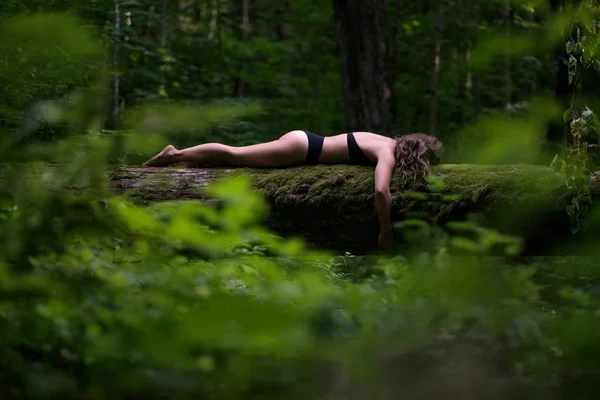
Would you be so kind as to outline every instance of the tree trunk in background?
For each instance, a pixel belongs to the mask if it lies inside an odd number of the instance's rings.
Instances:
[[[244,42],[248,40],[250,24],[249,15],[249,0],[236,0],[240,18],[241,22],[239,32],[239,37],[240,41]],[[239,67],[238,75],[235,79],[234,86],[234,95],[238,97],[245,97],[245,84],[242,76],[241,76],[246,67],[246,63],[242,62]]]
[[[334,0],[334,10],[341,70],[342,88],[346,129],[350,131],[365,130],[388,134],[390,130],[390,108],[385,95],[390,90],[387,86],[386,37],[386,20],[384,0]]]
[[[223,48],[223,44],[222,1],[220,0],[214,0],[212,15],[210,25],[208,38],[210,42],[216,41],[216,45],[218,50],[218,61],[219,65],[218,80],[219,93],[221,98],[225,97],[226,88],[225,75],[225,64]]]
[[[160,25],[160,35],[159,40],[160,46],[164,48],[167,44],[169,24],[168,26],[168,0],[162,0],[161,8]]]
[[[556,65],[555,84],[555,93],[556,99],[562,109],[568,108],[570,94],[571,90],[568,79],[568,66],[565,45],[569,32],[563,32],[564,40],[561,40],[554,50],[554,57]],[[550,121],[547,132],[547,138],[549,142],[549,152],[554,153],[559,151],[561,145],[565,145],[565,125],[561,115],[556,120]],[[564,0],[550,0],[550,8],[553,13],[561,13],[564,9],[565,4]],[[554,154],[548,154],[548,157],[552,157]]]
[[[434,28],[434,35],[433,39],[434,45],[434,55],[433,70],[431,75],[430,92],[430,107],[429,134],[434,135],[436,134],[437,113],[438,105],[437,92],[439,83],[439,79],[441,64],[441,48],[443,35],[444,9],[443,0],[436,0],[436,4]]]
[[[279,41],[289,40],[292,36],[289,24],[286,20],[286,16],[290,11],[290,5],[288,0],[284,0],[279,8],[275,9],[274,13],[277,19],[276,33]]]
[[[213,3],[213,8],[211,14],[212,14],[211,19],[209,25],[209,30],[208,39],[209,41],[213,41],[216,35],[217,30],[218,28],[219,16],[219,9],[220,1],[218,0],[214,0]]]
[[[219,52],[219,60],[220,74],[219,79],[220,97],[222,98],[226,97],[226,79],[225,58],[223,48],[223,34],[222,11],[222,2],[219,0],[217,2],[217,36]]]
[[[120,19],[120,9],[119,0],[115,0],[114,7],[115,16],[114,23],[114,33],[115,37],[114,46],[113,65],[114,69],[113,96],[113,129],[119,129],[120,115],[120,106],[119,102],[120,94],[120,88],[119,65],[118,60],[120,36],[121,38],[120,29],[121,24]]]
[[[404,12],[406,5],[406,0],[395,0],[393,8],[390,13],[389,35],[390,39],[387,54],[388,60],[387,89],[387,96],[385,100],[389,103],[391,121],[390,125],[396,131],[398,126],[397,115],[397,110],[398,104],[397,99],[396,86],[398,63],[398,55],[399,47],[402,35],[402,23]]]
[[[159,42],[161,50],[166,54],[168,53],[167,49],[168,35],[169,24],[168,17],[168,0],[162,0],[161,4],[160,13],[160,25]],[[159,89],[159,93],[164,93],[166,97],[168,92],[169,87],[167,82],[167,78],[169,69],[169,65],[165,61],[164,55],[160,61],[161,81]]]
[[[505,84],[505,108],[507,109],[511,107],[512,101],[512,75],[511,71],[510,48],[511,30],[512,16],[512,12],[510,0],[505,0],[504,21],[508,43],[509,45],[505,54],[505,58],[503,68],[503,72]]]
[[[480,115],[482,111],[481,90],[480,78],[476,73],[471,70],[468,70],[466,83],[471,91],[473,95],[475,102],[475,111],[476,115]],[[479,21],[482,17],[481,7],[480,4],[475,4],[474,9],[473,17],[472,21]],[[472,47],[474,47],[474,43],[472,43]]]

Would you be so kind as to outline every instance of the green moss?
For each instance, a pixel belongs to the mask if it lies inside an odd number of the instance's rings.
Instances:
[[[521,219],[532,213],[537,215],[554,212],[558,191],[561,186],[561,177],[547,167],[526,165],[500,165],[492,166],[459,164],[441,166],[435,169],[436,175],[442,176],[446,185],[446,192],[459,194],[461,199],[448,205],[442,210],[442,214],[451,214],[458,207],[467,206],[471,208],[486,211],[496,210],[499,214],[509,212],[513,217]]]
[[[336,165],[332,166],[318,165],[275,170],[245,170],[253,176],[256,187],[278,203],[285,203],[302,199],[311,203],[321,204],[334,201],[342,203],[367,200],[372,197],[374,171],[372,167]],[[433,167],[432,173],[446,182],[447,192],[460,194],[465,202],[476,202],[484,198],[490,203],[509,203],[527,196],[532,196],[537,199],[542,199],[560,183],[559,177],[546,167],[523,165],[505,165],[495,166],[457,164]],[[391,190],[395,197],[406,191],[422,190],[423,186],[414,182],[410,177],[404,178],[396,172],[391,185]]]
[[[336,165],[329,166],[325,165],[305,166],[275,170],[268,170],[253,174],[253,181],[256,187],[277,203],[287,203],[301,200],[311,204],[321,204],[335,202],[344,203],[363,200],[371,195],[373,184],[373,169],[368,167]]]
[[[444,165],[434,169],[435,174],[443,176],[448,190],[459,193],[473,201],[487,193],[491,194],[490,200],[494,202],[511,202],[524,195],[540,196],[553,190],[561,182],[561,178],[548,167],[527,165],[480,165],[456,164],[454,165]]]
[[[548,167],[527,165],[483,165],[455,164],[437,166],[432,169],[432,173],[443,180],[446,186],[445,193],[460,195],[460,199],[445,205],[440,211],[439,217],[451,215],[457,210],[466,208],[487,211],[495,207],[515,206],[519,212],[526,213],[535,208],[537,212],[552,212],[558,195],[557,189],[561,184],[561,178]],[[334,204],[349,211],[360,204],[367,204],[372,208],[374,173],[373,167],[337,165],[332,166],[318,165],[273,170],[239,169],[238,173],[248,173],[253,179],[254,185],[270,199],[273,204],[281,206],[301,203],[305,206],[317,207]],[[396,172],[391,185],[391,191],[394,198],[394,215],[400,216],[419,207],[426,208],[430,206],[402,196],[405,192],[426,190],[426,186],[413,180],[410,176],[404,177]]]
[[[255,187],[266,196],[271,205],[271,212],[267,224],[273,231],[285,236],[299,236],[320,247],[363,254],[375,249],[378,225],[373,202],[374,168],[365,166],[339,165],[318,165],[279,169],[219,168],[203,169],[151,169],[126,167],[116,175],[113,184],[120,191],[127,191],[140,200],[159,201],[175,199],[207,199],[202,189],[206,184],[224,177],[240,174],[249,175]],[[504,232],[551,243],[548,237],[557,238],[560,232],[570,232],[564,210],[556,205],[556,199],[562,191],[561,177],[547,167],[524,165],[477,165],[459,164],[435,166],[431,173],[444,180],[447,194],[457,194],[461,197],[440,208],[402,195],[409,191],[427,191],[427,186],[396,173],[390,186],[393,197],[392,220],[397,221],[410,217],[412,212],[430,211],[440,223],[450,220],[462,219],[470,213],[480,211],[485,215],[486,225]],[[595,183],[594,192],[600,195],[600,183]],[[148,182],[140,187],[140,181]]]

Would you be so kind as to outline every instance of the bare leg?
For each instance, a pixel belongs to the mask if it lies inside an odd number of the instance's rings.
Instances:
[[[270,142],[247,146],[239,147],[228,146],[220,143],[208,143],[180,150],[170,145],[143,165],[148,166],[165,166],[180,163],[185,163],[199,165],[207,165],[217,163],[236,166],[259,167],[283,167],[298,164],[305,159],[308,147],[308,140],[304,131],[291,131],[276,140]]]

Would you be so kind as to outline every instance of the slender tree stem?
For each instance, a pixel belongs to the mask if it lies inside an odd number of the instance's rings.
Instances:
[[[115,18],[114,21],[114,49],[113,62],[114,66],[113,109],[113,117],[114,129],[118,129],[120,120],[120,109],[119,105],[120,89],[119,60],[119,43],[121,35],[120,28],[121,28],[119,0],[115,0],[114,7]]]

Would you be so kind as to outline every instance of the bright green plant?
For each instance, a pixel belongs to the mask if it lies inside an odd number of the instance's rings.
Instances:
[[[570,218],[572,232],[576,234],[580,229],[582,220],[589,211],[593,201],[590,190],[590,176],[592,165],[589,155],[589,145],[587,140],[590,134],[595,132],[598,121],[596,114],[587,108],[580,114],[570,108],[569,113],[571,117],[569,124],[572,139],[571,144],[566,148],[566,157],[555,156],[552,165],[555,171],[565,174],[565,183],[560,199],[566,206],[566,211]]]
[[[590,174],[595,166],[593,160],[590,156],[590,139],[597,136],[598,119],[595,112],[587,106],[578,106],[575,102],[575,97],[581,84],[580,80],[584,71],[593,68],[596,72],[600,72],[600,58],[598,58],[598,49],[600,45],[600,31],[598,27],[598,22],[600,15],[600,9],[595,2],[586,0],[580,4],[578,20],[571,26],[571,36],[566,45],[566,51],[568,56],[569,74],[568,79],[573,88],[573,93],[569,108],[564,113],[564,122],[569,124],[566,148],[563,156],[556,155],[551,165],[558,172],[565,174],[565,187],[560,201],[566,204],[566,211],[569,216],[573,234],[580,230],[582,221],[593,202],[590,191]]]

